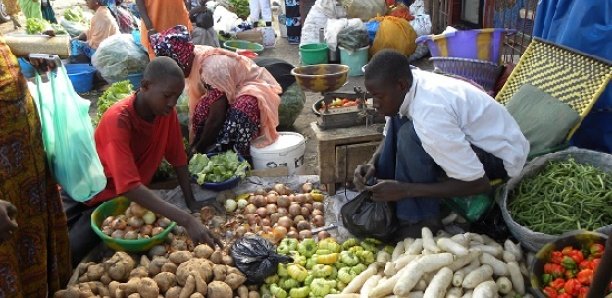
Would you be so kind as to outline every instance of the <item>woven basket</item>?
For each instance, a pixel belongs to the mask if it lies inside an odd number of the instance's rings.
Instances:
[[[491,62],[473,59],[450,57],[431,57],[430,59],[433,63],[434,67],[445,73],[457,75],[471,80],[482,86],[485,90],[490,91],[494,89],[497,80],[503,68],[496,64]]]

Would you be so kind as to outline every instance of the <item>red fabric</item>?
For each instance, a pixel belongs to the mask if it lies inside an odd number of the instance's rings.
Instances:
[[[164,157],[172,166],[183,166],[187,164],[187,157],[184,148],[178,118],[175,110],[166,116],[158,116],[151,124],[138,116],[134,107],[135,95],[132,95],[115,104],[105,112],[95,132],[95,139],[97,151],[105,171],[107,179],[107,188],[86,203],[90,205],[95,205],[113,198],[126,192],[142,184],[146,185],[150,184],[151,180]]]

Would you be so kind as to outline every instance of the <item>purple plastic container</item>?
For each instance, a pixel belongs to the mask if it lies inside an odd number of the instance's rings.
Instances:
[[[436,35],[427,35],[421,36],[416,39],[417,44],[425,42],[429,49],[432,57],[453,57],[482,60],[498,64],[501,57],[501,49],[504,36],[513,34],[517,31],[513,29],[495,28],[487,28],[485,29],[467,30],[452,32]]]

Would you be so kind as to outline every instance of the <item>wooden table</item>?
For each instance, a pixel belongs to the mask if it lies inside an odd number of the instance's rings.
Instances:
[[[312,122],[311,127],[316,136],[318,145],[318,162],[320,182],[326,185],[328,193],[332,195],[336,193],[336,184],[341,183],[352,182],[354,170],[358,165],[366,163],[371,158],[383,137],[382,132],[385,124],[374,124],[367,127],[365,125],[346,128],[323,130],[318,126],[316,122]]]

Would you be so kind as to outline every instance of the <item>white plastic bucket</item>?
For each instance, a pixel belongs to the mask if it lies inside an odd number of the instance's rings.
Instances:
[[[251,145],[250,149],[254,170],[262,170],[280,167],[287,167],[289,175],[299,174],[303,174],[304,167],[305,139],[301,134],[290,132],[279,132],[279,137],[276,142],[268,146],[261,148],[257,148]]]

